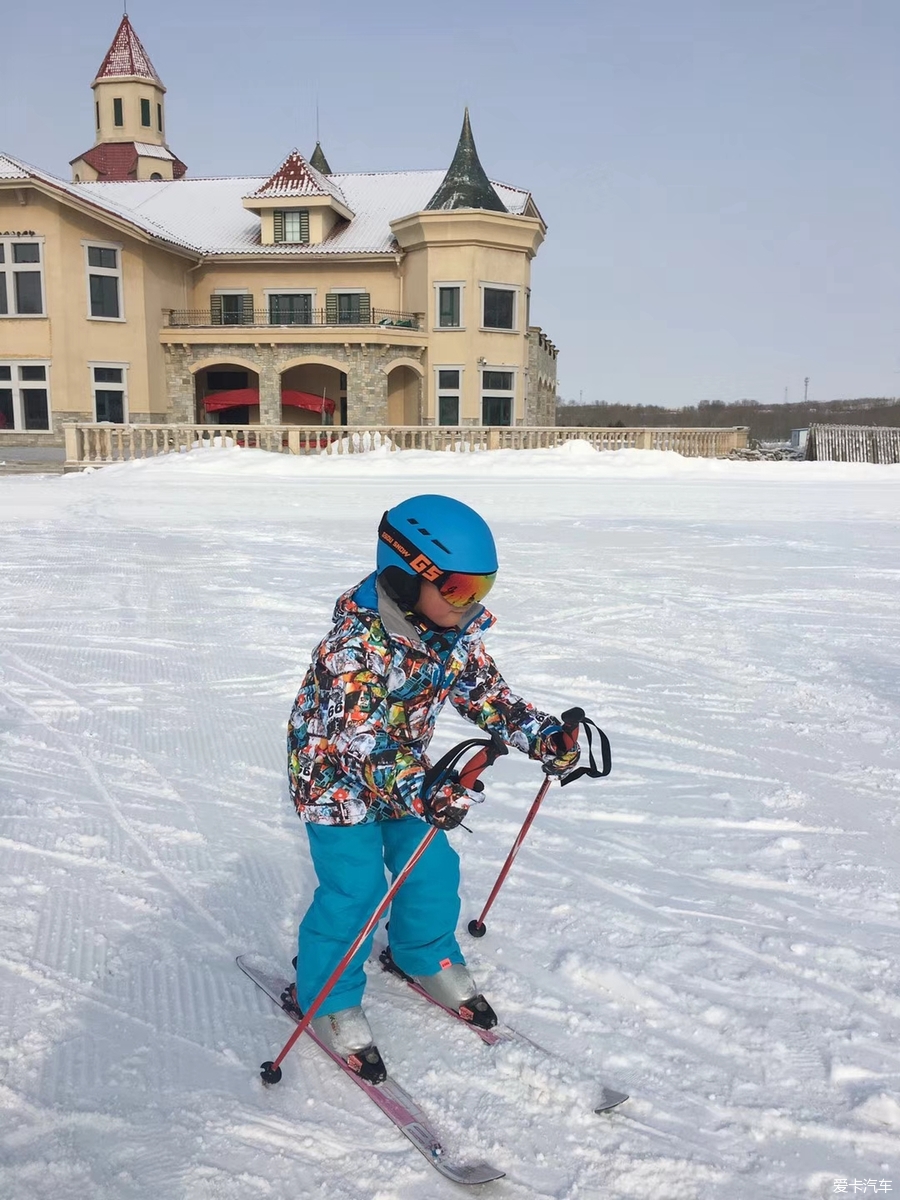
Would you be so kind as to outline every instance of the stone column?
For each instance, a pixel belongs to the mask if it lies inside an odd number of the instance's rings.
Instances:
[[[367,425],[384,426],[388,424],[388,375],[382,370],[383,360],[372,354],[356,353],[347,368],[347,425]]]
[[[168,419],[177,424],[195,424],[195,379],[190,370],[191,351],[181,346],[168,345],[165,352],[165,365],[169,412]]]
[[[259,367],[260,424],[265,425],[280,425],[282,421],[281,386],[281,375],[270,347],[267,351],[260,350],[261,359]]]

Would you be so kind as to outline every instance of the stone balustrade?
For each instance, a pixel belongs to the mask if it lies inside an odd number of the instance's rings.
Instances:
[[[747,446],[747,428],[656,428],[429,426],[341,426],[162,424],[95,424],[74,422],[64,425],[66,452],[65,470],[70,471],[214,446],[239,446],[289,454],[354,454],[385,446],[391,451],[411,449],[465,453],[504,449],[519,450],[555,447],[574,440],[586,441],[598,450],[642,449],[671,451],[687,456],[720,457]]]

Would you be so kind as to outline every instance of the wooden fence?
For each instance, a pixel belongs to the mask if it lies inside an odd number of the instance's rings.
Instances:
[[[874,427],[828,424],[814,424],[810,426],[806,446],[806,459],[823,461],[858,462],[900,464],[900,427]]]
[[[747,445],[747,428],[638,428],[385,426],[375,427],[172,424],[107,424],[70,423],[65,425],[66,471],[210,447],[234,445],[290,454],[353,454],[384,447],[391,451],[413,449],[466,453],[500,449],[530,449],[555,447],[574,440],[588,441],[596,450],[645,449],[673,451],[686,456],[722,457]]]

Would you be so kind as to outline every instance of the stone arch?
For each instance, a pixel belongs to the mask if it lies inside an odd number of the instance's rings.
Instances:
[[[424,378],[424,368],[419,360],[409,357],[397,357],[392,359],[380,368],[387,376],[396,368],[402,366],[410,367],[420,378]]]
[[[260,385],[260,364],[226,353],[191,365],[190,369],[194,387],[194,421],[214,424],[226,422],[233,422],[242,424],[259,423],[260,416],[259,395]],[[235,407],[207,412],[204,402],[207,396],[211,396],[218,392],[233,390],[240,388],[255,389],[256,403],[242,402]]]
[[[224,352],[198,361],[189,363],[188,368],[192,376],[209,367],[215,367],[225,363],[243,368],[251,372],[259,374],[259,363],[230,354],[224,347]]]
[[[279,385],[283,396],[284,392],[302,392],[331,401],[334,406],[333,415],[321,414],[309,409],[296,407],[289,402],[282,403],[281,417],[282,423],[308,425],[321,423],[346,424],[347,406],[348,363],[313,354],[288,359],[279,365]]]
[[[315,353],[295,356],[279,363],[279,370],[282,374],[295,367],[300,367],[308,365],[319,365],[332,368],[340,372],[346,373],[348,365],[347,361]]]

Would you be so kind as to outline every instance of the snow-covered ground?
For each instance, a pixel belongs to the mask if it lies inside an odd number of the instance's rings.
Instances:
[[[252,948],[286,965],[313,884],[304,836],[286,798],[282,737],[292,698],[337,594],[371,569],[377,521],[386,506],[420,490],[441,490],[476,504],[496,528],[503,567],[489,604],[499,618],[488,643],[513,686],[551,711],[580,703],[611,735],[615,767],[609,780],[553,789],[478,942],[460,933],[476,976],[500,1013],[553,1053],[489,1048],[372,967],[367,1004],[386,1062],[456,1145],[507,1170],[482,1196],[736,1200],[820,1196],[900,1190],[900,467],[719,463],[639,451],[600,455],[580,445],[563,450],[457,456],[417,453],[308,460],[221,449],[64,478],[0,479],[0,1195],[11,1200],[417,1200],[460,1196],[309,1043],[294,1050],[279,1088],[263,1089],[257,1065],[281,1049],[291,1026],[234,966],[234,955]],[[486,802],[454,837],[463,857],[463,919],[477,914],[540,782],[536,766],[515,754],[493,769]],[[601,1079],[633,1096],[610,1117],[590,1113]],[[471,729],[448,714],[437,742],[442,750]]]

